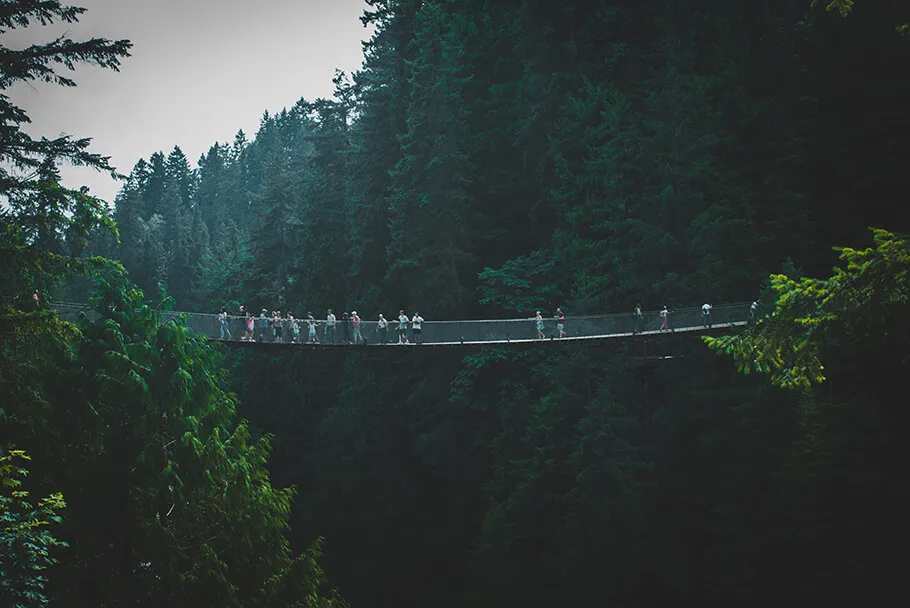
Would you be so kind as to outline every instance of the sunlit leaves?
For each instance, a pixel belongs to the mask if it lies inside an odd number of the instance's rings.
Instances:
[[[825,10],[829,12],[834,11],[840,14],[841,17],[847,17],[852,11],[854,7],[854,0],[812,0],[810,6],[814,8],[823,4],[825,5]]]
[[[810,6],[813,8],[824,5],[826,12],[837,12],[841,17],[846,18],[852,13],[855,4],[855,0],[811,0]],[[910,35],[910,24],[896,26],[896,31],[902,35]]]
[[[66,542],[59,541],[51,531],[63,520],[58,512],[67,506],[61,493],[55,493],[34,503],[29,499],[29,492],[21,489],[28,472],[25,463],[30,459],[23,450],[11,450],[5,453],[0,449],[0,605],[12,608],[30,608],[46,606],[49,599],[45,596],[46,570],[57,562],[54,549],[68,546]]]
[[[804,388],[825,381],[823,360],[825,349],[836,348],[845,340],[867,340],[887,332],[889,320],[907,312],[909,297],[910,250],[906,240],[880,229],[872,229],[875,247],[862,250],[837,248],[845,267],[836,268],[833,275],[826,279],[805,278],[795,281],[784,275],[771,275],[771,287],[777,295],[775,310],[743,335],[702,338],[716,352],[733,357],[738,369],[744,373],[755,371],[769,375],[774,384],[787,388]]]

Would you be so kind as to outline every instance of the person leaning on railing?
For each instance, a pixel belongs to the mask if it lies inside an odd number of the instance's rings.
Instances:
[[[421,325],[424,320],[416,311],[411,321],[412,325],[412,334],[414,338],[415,343],[421,344],[422,340],[421,336],[422,332],[422,325]]]

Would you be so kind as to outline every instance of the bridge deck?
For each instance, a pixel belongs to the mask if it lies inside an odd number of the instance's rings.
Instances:
[[[209,341],[224,344],[231,347],[259,346],[326,348],[403,347],[413,346],[430,347],[444,347],[498,345],[510,345],[585,342],[624,339],[634,339],[644,337],[670,336],[691,333],[702,333],[730,328],[747,326],[747,321],[734,321],[721,324],[713,324],[709,327],[700,326],[678,328],[670,330],[648,330],[640,332],[628,332],[598,335],[559,337],[510,339],[431,342],[411,342],[405,343],[391,342],[385,343],[368,341],[364,344],[338,343],[279,342],[265,341],[250,341],[234,339],[228,340],[210,336]]]
[[[566,337],[558,338],[557,321],[551,317],[543,320],[545,338],[539,338],[534,319],[453,320],[449,321],[428,320],[423,323],[420,347],[450,347],[466,345],[530,345],[542,343],[566,343],[633,339],[666,335],[691,334],[709,330],[744,326],[748,323],[749,303],[714,306],[710,316],[710,327],[706,327],[700,306],[675,310],[669,316],[671,330],[661,330],[662,319],[657,311],[644,312],[640,319],[629,313],[569,317],[565,322]],[[264,345],[277,346],[342,348],[346,347],[407,346],[398,344],[397,320],[390,320],[388,330],[384,333],[379,331],[377,321],[363,321],[361,331],[366,344],[352,345],[354,329],[349,323],[344,326],[340,320],[332,333],[323,320],[317,322],[316,334],[320,343],[310,343],[306,319],[297,319],[299,334],[292,339],[293,324],[288,319],[280,319],[276,325],[268,319],[252,318],[252,333],[249,329],[249,319],[233,316],[224,325],[215,314],[201,313],[167,312],[162,314],[163,321],[179,319],[190,328],[212,340],[231,346]],[[83,313],[89,318],[97,317],[98,313],[78,304],[54,303],[53,307],[63,319],[74,321]],[[406,334],[412,344],[415,337],[409,327]]]

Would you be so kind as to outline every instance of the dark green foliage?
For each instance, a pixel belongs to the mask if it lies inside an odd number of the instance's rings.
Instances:
[[[294,489],[273,489],[266,466],[270,452],[270,437],[253,438],[245,421],[235,421],[236,398],[224,390],[218,350],[191,332],[180,318],[165,323],[159,311],[143,304],[143,293],[126,281],[121,264],[91,254],[90,246],[112,248],[117,232],[106,205],[83,190],[71,191],[58,185],[57,162],[66,160],[109,171],[107,159],[87,152],[88,140],[33,140],[18,129],[28,118],[0,95],[0,195],[5,200],[0,216],[0,446],[11,451],[0,453],[0,593],[2,606],[84,605],[183,606],[343,606],[340,598],[322,596],[323,573],[317,562],[323,542],[318,537],[305,551],[293,552],[286,535]],[[150,283],[169,283],[185,297],[196,289],[197,262],[208,247],[206,225],[191,204],[193,177],[183,153],[176,148],[166,160],[160,154],[138,164],[118,201],[117,215],[134,250],[122,249]],[[64,37],[46,45],[13,52],[0,45],[0,90],[18,81],[39,79],[70,86],[72,81],[53,72],[54,63],[71,69],[82,61],[116,69],[131,44],[97,39],[77,44]],[[50,2],[4,2],[0,10],[1,31],[35,22],[73,21],[84,11]],[[97,285],[90,311],[64,321],[46,305],[50,298],[91,278]],[[17,462],[27,452],[36,456],[28,486],[50,497],[33,503],[21,485],[26,472]],[[69,546],[64,561],[45,573],[56,560],[54,547]],[[65,522],[56,512],[69,506]]]
[[[560,268],[557,257],[551,252],[538,250],[526,257],[522,256],[508,262],[500,269],[485,268],[479,275],[481,299],[479,304],[489,304],[495,306],[494,310],[521,315],[531,314],[535,310],[554,310],[564,295],[559,287],[560,277]]]
[[[470,79],[470,69],[463,56],[463,39],[470,33],[460,15],[448,13],[444,4],[427,3],[421,8],[416,19],[413,44],[417,50],[409,72],[410,93],[407,129],[400,137],[402,158],[390,172],[392,182],[388,218],[390,237],[388,286],[409,305],[440,317],[465,313],[474,282],[472,247],[473,215],[468,194],[475,172],[469,158],[468,107],[461,92]]]
[[[713,342],[800,389],[788,392],[754,375],[747,378],[699,342],[678,336],[593,346],[569,342],[466,351],[402,349],[364,352],[246,349],[228,356],[226,372],[251,427],[198,416],[198,399],[208,399],[214,419],[235,407],[222,391],[216,359],[176,323],[156,333],[135,292],[127,297],[137,314],[85,327],[114,359],[82,346],[77,354],[118,380],[104,390],[126,390],[130,368],[150,386],[120,400],[138,409],[132,417],[105,410],[126,438],[154,437],[138,484],[153,496],[132,506],[131,547],[177,550],[162,578],[191,597],[250,602],[270,569],[291,559],[279,535],[251,531],[282,526],[289,509],[297,551],[325,535],[327,569],[355,605],[483,606],[725,604],[763,606],[779,600],[869,603],[894,591],[901,579],[891,555],[906,543],[907,490],[902,433],[908,422],[901,396],[907,345],[903,237],[876,234],[887,254],[842,249],[853,265],[822,282],[800,276],[826,276],[833,245],[855,244],[869,225],[907,232],[906,107],[910,45],[889,30],[907,19],[899,2],[860,2],[848,19],[784,0],[766,2],[466,1],[370,0],[363,21],[375,27],[361,71],[336,75],[334,99],[302,100],[286,111],[264,115],[255,138],[214,145],[193,170],[177,150],[138,162],[118,199],[119,258],[150,297],[164,283],[179,309],[215,309],[228,303],[318,315],[356,308],[365,319],[407,308],[429,319],[566,312],[583,314],[758,300],[760,322],[747,333]],[[260,499],[225,500],[199,479],[204,470],[219,484],[252,484]],[[224,528],[247,513],[259,514],[236,535],[261,561],[226,543]],[[301,489],[292,509],[287,494],[271,489],[259,466],[271,447],[275,484]],[[217,526],[205,553],[190,541],[201,520]],[[138,457],[93,455],[128,476]],[[137,422],[151,406],[170,409],[167,421]],[[320,579],[309,557],[299,564],[311,589]],[[170,356],[125,348],[138,330],[141,341]],[[125,556],[103,566],[132,581]],[[147,578],[134,591],[166,604]],[[82,522],[69,487],[66,491],[72,520]],[[189,428],[196,442],[167,444]],[[810,387],[823,361],[826,383]],[[284,593],[287,576],[266,593]],[[81,379],[87,396],[96,380]]]
[[[332,605],[332,600],[318,600],[322,573],[314,560],[319,555],[319,542],[299,556],[293,554],[284,535],[294,491],[273,489],[265,466],[270,450],[268,437],[253,441],[245,423],[234,423],[235,398],[223,390],[217,351],[177,321],[163,324],[158,313],[141,304],[142,293],[120,285],[103,285],[95,303],[97,320],[82,320],[76,335],[19,335],[17,345],[5,345],[2,364],[8,374],[0,385],[7,396],[1,413],[18,445],[43,454],[47,461],[40,470],[40,484],[63,489],[72,509],[60,533],[71,544],[69,559],[59,566],[49,588],[54,598],[65,603],[111,603],[230,606],[291,605],[308,597],[311,605]]]

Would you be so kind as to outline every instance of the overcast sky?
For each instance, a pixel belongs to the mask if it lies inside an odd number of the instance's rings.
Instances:
[[[332,77],[336,67],[351,73],[362,65],[362,41],[370,36],[359,20],[366,5],[364,0],[70,0],[64,3],[88,8],[80,23],[57,27],[36,27],[4,35],[4,44],[11,47],[42,41],[65,32],[78,41],[94,36],[133,41],[132,57],[125,59],[120,72],[82,66],[74,72],[77,88],[39,85],[18,86],[10,91],[14,102],[26,109],[33,122],[26,129],[31,135],[55,137],[62,133],[93,138],[92,151],[108,156],[120,172],[127,174],[137,160],[179,145],[193,165],[213,143],[230,141],[241,127],[252,140],[264,111],[275,112],[300,100],[332,96]],[[96,196],[112,202],[120,185],[103,174],[79,168],[64,167],[63,183],[71,188],[86,184]]]

